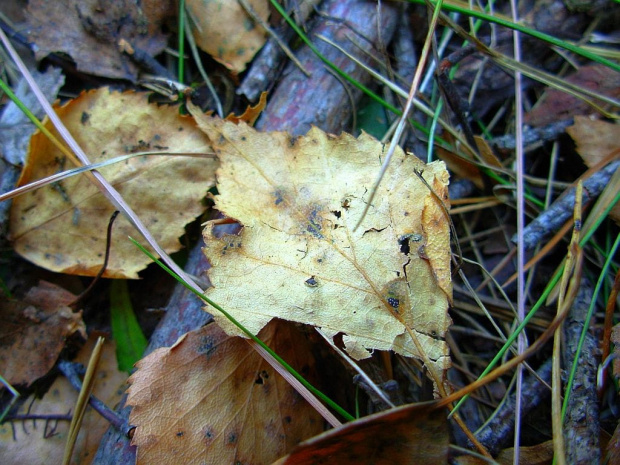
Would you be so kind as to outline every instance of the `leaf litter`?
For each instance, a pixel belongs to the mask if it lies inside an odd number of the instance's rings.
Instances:
[[[218,194],[214,198],[217,209],[243,226],[239,235],[215,236],[213,223],[208,223],[204,231],[206,255],[212,266],[208,273],[212,286],[206,293],[214,301],[225,305],[226,310],[251,332],[257,333],[274,317],[320,327],[330,338],[342,333],[347,352],[355,359],[368,358],[373,350],[389,350],[424,360],[435,382],[441,383],[450,364],[448,345],[443,340],[450,321],[447,311],[451,298],[449,228],[445,210],[437,197],[447,204],[448,174],[442,161],[426,165],[399,149],[374,202],[360,228],[354,230],[382,160],[384,146],[365,133],[357,139],[347,134],[335,137],[314,128],[305,136],[294,138],[283,132],[260,133],[244,124],[237,125],[204,115],[198,109],[189,107],[200,127],[209,137],[220,162],[216,175]],[[234,325],[216,312],[215,320],[228,334],[243,335]],[[438,197],[417,177],[419,171]],[[405,325],[413,331],[408,335]]]
[[[45,394],[41,396],[34,393],[24,402],[15,414],[34,417],[29,420],[15,420],[0,425],[0,444],[2,444],[2,464],[38,464],[61,463],[70,424],[70,417],[79,394],[71,385],[67,378],[61,376],[56,378]],[[110,406],[116,405],[120,400],[125,386],[126,374],[118,370],[114,342],[109,340],[104,345],[97,372],[93,395]],[[108,421],[93,409],[86,410],[74,452],[72,463],[83,464],[92,462],[104,434],[109,425]],[[98,335],[95,331],[72,361],[83,364],[87,363]],[[55,416],[66,416],[65,420],[54,419]]]

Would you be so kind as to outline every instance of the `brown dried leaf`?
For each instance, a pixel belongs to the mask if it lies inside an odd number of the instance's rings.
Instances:
[[[6,422],[0,426],[0,447],[3,464],[26,464],[31,465],[58,464],[62,463],[63,454],[68,435],[70,421],[60,421],[28,420],[26,421]],[[21,415],[65,415],[72,412],[75,406],[78,394],[65,377],[59,376],[41,399],[34,395],[27,399],[17,413]],[[109,406],[114,406],[119,402],[123,391],[122,387],[126,379],[125,373],[118,371],[114,343],[106,340],[97,371],[93,394]],[[85,414],[75,447],[72,464],[86,464],[91,463],[103,436],[109,426],[109,422],[91,408],[87,408]],[[87,364],[98,335],[92,334],[74,361]]]
[[[158,349],[137,363],[138,371],[131,376],[127,404],[133,406],[130,422],[137,426],[132,443],[138,447],[137,463],[179,464],[226,463],[269,463],[286,453],[302,440],[323,431],[323,422],[318,413],[241,338],[229,337],[213,323],[183,336],[173,347]],[[315,369],[308,342],[290,323],[274,321],[260,333],[259,337],[289,363],[305,375],[313,373]]]
[[[117,45],[118,39],[124,39],[150,55],[158,55],[166,46],[167,38],[162,32],[162,24],[169,18],[175,15],[174,2],[167,0],[145,0],[138,2],[131,0],[59,0],[51,2],[44,0],[29,0],[27,13],[29,40],[37,45],[35,56],[39,60],[54,52],[64,52],[75,61],[78,70],[88,73],[111,78],[136,79],[138,68],[126,57],[121,54]]]
[[[81,174],[18,197],[14,200],[11,211],[10,234],[16,251],[29,260],[52,271],[91,276],[95,276],[102,266],[105,250],[107,226],[114,207],[85,176]],[[197,128],[193,118],[180,116],[177,108],[147,104],[147,94],[110,92],[107,88],[85,93],[55,111],[94,163],[119,155],[143,151],[159,151],[205,153],[210,152],[207,139]],[[184,234],[184,226],[204,211],[201,200],[214,182],[214,172],[217,162],[211,158],[194,158],[183,156],[142,156],[112,165],[99,170],[120,192],[167,252],[173,252],[182,248],[178,238]],[[137,273],[151,261],[127,239],[127,235],[135,235],[136,231],[124,217],[119,217],[114,224],[111,254],[105,277],[137,278]],[[36,133],[31,140],[30,153],[18,185],[22,185],[69,168],[64,156],[42,133]],[[47,127],[55,134],[48,122]]]
[[[577,115],[585,115],[596,113],[585,101],[567,93],[550,87],[544,94],[533,109],[524,116],[526,124],[537,127],[568,119]],[[620,98],[620,74],[604,65],[594,64],[595,65],[583,66],[566,78],[567,82],[612,98]]]
[[[357,464],[390,465],[447,464],[449,440],[447,420],[441,411],[431,411],[432,403],[403,406],[356,420],[304,442],[288,455],[272,465],[308,465],[326,463],[349,465]]]
[[[482,189],[485,182],[479,168],[479,164],[443,147],[438,147],[437,151],[439,158],[445,162],[452,174],[471,181],[478,187]],[[501,163],[486,140],[479,136],[474,136],[475,140],[480,156],[484,162],[491,166],[503,168]],[[442,137],[451,143],[455,141],[453,136],[446,132]]]
[[[208,273],[213,286],[208,292],[211,299],[222,304],[244,326],[255,333],[275,317],[321,327],[330,337],[342,332],[347,351],[357,359],[369,357],[368,349],[393,350],[404,355],[422,357],[394,311],[413,329],[426,355],[430,358],[435,379],[441,379],[449,364],[448,348],[443,339],[450,322],[447,309],[451,296],[449,226],[442,206],[417,176],[414,170],[423,170],[423,176],[439,197],[447,203],[448,174],[442,161],[425,165],[415,158],[397,150],[366,218],[357,230],[353,230],[366,204],[369,193],[381,165],[384,148],[378,141],[365,134],[356,139],[349,135],[329,136],[315,127],[305,136],[294,138],[283,132],[260,133],[243,124],[238,125],[195,113],[199,125],[209,136],[221,162],[217,175],[219,196],[215,196],[216,207],[226,215],[239,221],[244,227],[239,235],[215,237],[212,223],[205,228],[205,254],[213,266]],[[228,334],[240,334],[239,330],[216,313],[216,320]]]
[[[81,311],[74,313],[67,305],[77,299],[75,295],[51,283],[41,281],[37,287],[31,289],[22,302],[0,300],[0,374],[11,384],[28,386],[38,379],[47,374],[54,365],[69,336],[77,332],[85,339],[86,333]]]
[[[186,0],[185,4],[191,20],[193,34],[197,45],[215,59],[235,73],[240,73],[252,59],[265,42],[266,38],[265,30],[261,26],[257,25],[237,1],[219,0]],[[269,2],[265,0],[247,0],[256,13],[266,22],[269,16]]]
[[[579,116],[575,116],[574,122],[573,126],[568,127],[566,131],[572,137],[576,144],[576,149],[587,166],[591,168],[604,161],[620,157],[620,140],[618,137],[618,125],[586,117]],[[610,203],[616,195],[620,187],[618,183],[620,179],[617,172],[612,178],[601,195],[596,206],[602,209],[607,205],[601,201],[606,198]],[[616,204],[608,214],[617,224],[620,224],[620,205]],[[593,211],[592,214],[598,217],[597,212]]]
[[[576,150],[580,155],[587,166],[591,168],[597,164],[620,150],[620,138],[618,137],[619,125],[583,116],[575,116],[573,125],[567,128],[566,131],[576,143]]]
[[[239,116],[237,116],[232,113],[226,117],[226,120],[231,122],[238,123],[242,121],[252,126],[258,118],[266,106],[267,100],[267,92],[262,92],[260,96],[259,101],[254,107],[250,106]]]

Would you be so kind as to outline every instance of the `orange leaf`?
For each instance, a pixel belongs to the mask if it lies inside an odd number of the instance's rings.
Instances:
[[[399,407],[354,421],[304,442],[288,455],[272,465],[310,465],[322,463],[349,465],[356,464],[391,465],[447,464],[449,439],[446,415],[441,411],[432,411],[433,402],[424,404],[416,404]]]

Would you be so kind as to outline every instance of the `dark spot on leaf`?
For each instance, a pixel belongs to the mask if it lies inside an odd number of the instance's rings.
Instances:
[[[243,26],[246,31],[250,31],[254,29],[256,26],[253,20],[248,17],[246,17],[246,18],[244,21]]]
[[[332,211],[332,212],[337,218],[341,218],[341,212],[339,211]]]
[[[212,355],[216,351],[217,347],[212,337],[206,336],[201,339],[201,342],[197,349],[198,353],[206,355],[208,357]]]
[[[257,377],[255,381],[255,384],[264,384],[265,382],[269,377],[269,373],[264,370],[260,371],[262,372],[259,372]]]
[[[320,221],[320,217],[318,213],[318,209],[313,209],[308,218],[309,223],[307,227],[307,231],[317,238],[322,239],[323,237],[320,231],[322,229]]]
[[[309,287],[318,287],[318,282],[313,275],[312,277],[307,279],[305,282],[305,284]]]
[[[180,431],[176,433],[177,438],[178,437],[182,437],[184,436],[184,432],[182,431]]]
[[[237,439],[237,437],[236,433],[233,432],[229,434],[228,439],[228,443],[232,444],[236,443]]]
[[[90,118],[90,114],[86,112],[82,112],[81,119],[81,124],[84,125],[88,122]]]
[[[275,205],[278,205],[283,202],[283,198],[282,193],[280,190],[276,190],[273,194],[275,197]]]
[[[389,297],[388,299],[387,297],[387,301],[393,308],[397,309],[399,306],[399,299],[391,297]]]

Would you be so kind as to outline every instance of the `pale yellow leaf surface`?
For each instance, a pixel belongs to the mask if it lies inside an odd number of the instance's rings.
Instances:
[[[133,406],[129,422],[137,427],[132,442],[137,447],[137,464],[259,464],[270,463],[287,453],[298,443],[323,431],[323,422],[318,413],[241,338],[228,336],[214,323],[182,336],[173,347],[158,349],[137,363],[138,371],[131,376],[127,404]],[[311,380],[316,369],[309,342],[289,322],[274,321],[260,333],[259,337],[295,368]]]
[[[108,222],[115,208],[84,175],[78,175],[17,197],[11,207],[10,234],[15,250],[24,257],[42,267],[59,272],[90,276],[96,275],[103,263]],[[104,89],[82,93],[79,97],[55,110],[93,163],[124,154],[148,151],[210,153],[207,138],[197,129],[193,118],[180,116],[177,107],[148,104],[146,93],[117,93]],[[182,248],[178,238],[184,234],[184,226],[204,211],[201,200],[213,185],[216,162],[213,158],[198,158],[183,156],[158,156],[135,157],[99,170],[127,201],[165,250],[170,253]],[[136,236],[137,232],[121,214],[114,224],[110,258],[105,276],[119,278],[137,278],[137,273],[151,261],[127,239],[128,235]],[[73,167],[43,134],[37,132],[31,140],[30,151],[18,185],[22,185]]]
[[[2,465],[34,465],[61,464],[71,422],[62,420],[47,422],[39,419],[35,421],[31,420],[8,422],[0,425],[0,456]],[[17,413],[21,415],[64,415],[72,413],[79,393],[73,388],[65,377],[59,376],[41,399],[34,395],[25,401]],[[114,341],[106,340],[98,367],[93,394],[109,406],[115,406],[121,399],[127,374],[118,371]],[[109,422],[91,408],[87,407],[70,464],[85,465],[92,463],[104,433],[109,427]],[[92,334],[74,361],[87,364],[98,335]]]
[[[208,224],[204,232],[206,256],[213,266],[208,272],[213,285],[207,295],[220,304],[254,334],[275,317],[320,327],[331,337],[342,332],[347,352],[357,359],[367,357],[373,349],[390,350],[427,360],[437,382],[449,365],[449,352],[443,337],[450,323],[447,311],[451,296],[449,226],[442,206],[416,174],[414,170],[423,170],[423,177],[447,205],[448,174],[442,161],[425,165],[413,156],[397,150],[365,219],[354,232],[380,168],[386,148],[366,133],[357,139],[347,134],[335,138],[314,127],[306,136],[295,138],[282,132],[260,133],[244,124],[237,125],[193,112],[200,126],[208,135],[221,163],[216,175],[219,195],[214,196],[216,208],[244,225],[239,235],[215,237],[213,224]],[[241,333],[224,318],[215,312],[216,321],[230,334]],[[399,318],[413,330],[414,338],[410,337]]]
[[[196,43],[201,49],[235,73],[240,73],[264,44],[266,39],[266,31],[251,18],[239,2],[227,0],[186,0],[185,4]],[[269,0],[247,0],[255,12],[266,22],[269,16]]]

